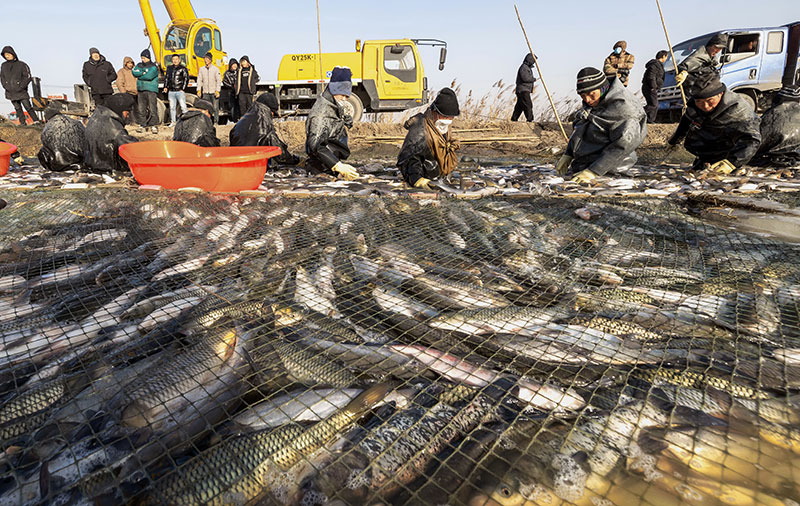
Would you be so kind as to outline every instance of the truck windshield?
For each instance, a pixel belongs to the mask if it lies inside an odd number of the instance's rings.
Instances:
[[[709,41],[711,36],[706,36],[693,39],[681,43],[673,47],[673,52],[679,64],[681,62],[697,49],[705,45]],[[671,55],[670,55],[664,64],[665,71],[669,72],[674,70],[674,66]]]
[[[165,50],[170,51],[186,49],[186,45],[187,31],[184,29],[176,26],[172,26],[167,33],[165,40]]]

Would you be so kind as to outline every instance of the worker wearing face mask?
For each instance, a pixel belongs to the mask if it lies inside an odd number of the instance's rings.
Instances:
[[[352,107],[348,99],[352,92],[352,74],[350,69],[345,67],[335,67],[331,74],[331,80],[325,91],[318,98],[310,111],[306,125],[306,152],[309,157],[307,165],[313,169],[331,173],[342,179],[351,180],[358,178],[359,174],[354,167],[344,162],[350,155],[347,129],[353,126]]]
[[[416,188],[431,189],[431,180],[450,174],[457,167],[458,159],[456,152],[459,143],[452,137],[450,130],[453,119],[460,114],[458,100],[452,89],[444,88],[439,93],[435,100],[425,113],[416,114],[403,125],[408,131],[399,155],[397,164],[406,182]]]
[[[617,77],[624,86],[628,87],[630,73],[634,66],[635,56],[626,51],[627,45],[627,41],[617,41],[614,46],[613,51],[605,60],[603,70],[611,83]]]

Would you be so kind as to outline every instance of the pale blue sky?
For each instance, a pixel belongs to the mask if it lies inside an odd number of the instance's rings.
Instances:
[[[400,2],[363,2],[320,0],[323,52],[352,51],[355,39],[408,38],[442,38],[449,43],[448,63],[443,73],[437,70],[438,49],[422,48],[422,56],[431,87],[447,86],[454,79],[481,96],[496,80],[513,81],[520,60],[528,52],[514,13],[513,2],[407,0]],[[46,93],[68,93],[72,99],[72,84],[80,82],[82,64],[88,57],[88,47],[96,46],[118,68],[126,54],[135,58],[149,43],[143,33],[144,23],[136,0],[38,0],[29,2],[4,0],[1,45],[12,44],[20,56],[43,81]],[[645,63],[666,45],[654,0],[603,1],[573,0],[552,1],[521,0],[517,2],[549,86],[555,95],[572,95],[576,71],[585,66],[601,66],[616,40],[625,39],[637,62],[631,80],[638,89]],[[214,18],[223,31],[223,45],[230,58],[248,54],[264,79],[275,79],[282,54],[317,51],[315,0],[276,2],[260,0],[193,0],[197,16]],[[778,25],[800,20],[799,0],[661,0],[673,44],[697,35],[720,29]],[[160,29],[169,20],[161,0],[151,0]],[[7,101],[0,99],[0,113],[5,114],[13,110]]]

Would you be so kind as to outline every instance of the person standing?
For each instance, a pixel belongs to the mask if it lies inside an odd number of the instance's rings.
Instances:
[[[691,97],[696,92],[705,87],[706,83],[720,77],[720,64],[717,57],[728,45],[728,34],[719,33],[711,37],[705,45],[696,50],[680,63],[677,66],[676,85],[683,84],[687,95]]]
[[[89,51],[90,55],[89,60],[84,63],[82,72],[84,83],[90,87],[92,98],[96,106],[100,105],[104,105],[106,99],[110,97],[113,93],[112,83],[117,79],[117,75],[111,63],[107,61],[97,48],[92,47]]]
[[[220,72],[217,67],[212,65],[213,59],[212,53],[207,52],[204,57],[205,66],[201,67],[198,72],[197,87],[197,96],[213,105],[214,109],[213,116],[214,124],[217,124],[219,119],[219,100],[222,82]]]
[[[24,113],[23,106],[30,116],[33,123],[37,123],[37,116],[31,104],[28,92],[28,86],[32,80],[29,66],[25,63],[19,60],[14,50],[11,46],[6,46],[1,50],[4,60],[0,68],[0,82],[5,91],[5,98],[11,102],[16,112],[17,117],[21,125],[27,125],[27,120]]]
[[[174,129],[177,119],[177,105],[180,105],[182,115],[187,111],[185,91],[188,85],[189,77],[187,68],[183,64],[179,55],[173,54],[171,58],[172,65],[168,67],[166,73],[164,90],[167,94],[170,107],[170,117],[171,121],[169,127]]]
[[[627,47],[627,42],[623,40],[615,43],[613,51],[605,60],[603,70],[610,82],[614,80],[617,77],[626,88],[628,86],[630,72],[634,66],[635,57],[626,51]]]
[[[220,100],[228,106],[230,118],[233,122],[238,122],[241,116],[237,99],[234,90],[239,67],[238,62],[235,58],[231,58],[229,61],[228,67],[222,79],[221,93]]]
[[[130,57],[126,56],[123,61],[123,65],[117,72],[116,86],[119,93],[126,93],[132,96],[136,99],[137,93],[136,79],[132,74],[132,69],[134,66],[134,60]],[[134,110],[134,114],[131,114],[128,119],[132,123],[135,119],[136,114]]]
[[[519,68],[516,79],[516,88],[515,90],[517,101],[512,114],[511,121],[517,121],[521,114],[524,113],[527,122],[532,122],[534,119],[532,107],[532,95],[536,79],[533,75],[532,69],[535,65],[535,61],[532,54],[528,52]]]
[[[148,48],[141,52],[141,63],[137,64],[131,71],[133,76],[137,78],[138,104],[138,113],[139,127],[136,132],[143,133],[148,126],[153,134],[157,134],[160,121],[157,100],[159,71],[157,66],[151,60],[151,54]]]
[[[259,80],[259,76],[255,68],[249,61],[249,57],[245,55],[240,58],[239,63],[239,67],[234,85],[234,92],[237,98],[239,106],[239,111],[242,115],[246,114],[252,105],[256,89],[256,85]]]
[[[646,102],[645,111],[647,115],[647,123],[655,123],[657,115],[659,102],[658,99],[658,92],[663,85],[665,75],[664,64],[669,53],[663,50],[657,53],[654,59],[652,59],[646,64],[646,68],[642,83],[642,92]]]

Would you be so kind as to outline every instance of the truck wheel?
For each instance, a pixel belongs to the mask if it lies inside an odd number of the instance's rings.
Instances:
[[[364,106],[360,98],[353,92],[348,98],[348,100],[353,107],[353,122],[355,123],[360,122],[361,118],[362,118]]]
[[[751,110],[756,111],[756,101],[749,93],[745,92],[738,92],[739,96],[743,98],[746,103]]]

